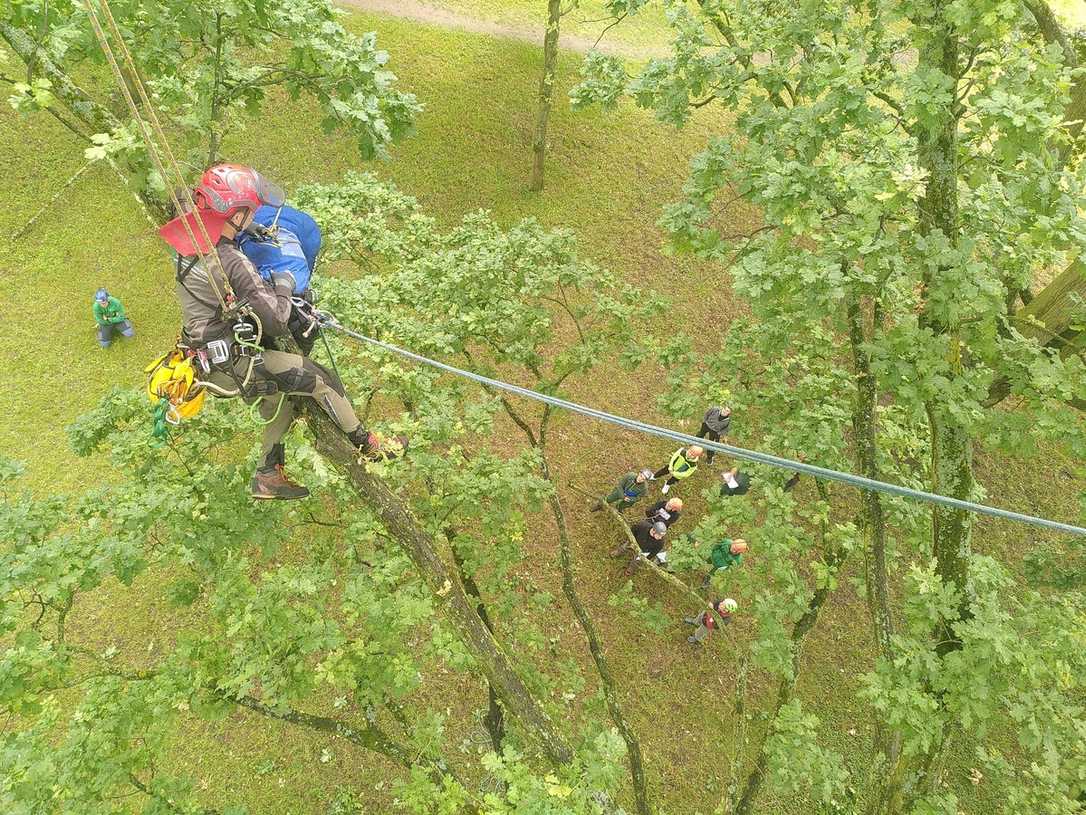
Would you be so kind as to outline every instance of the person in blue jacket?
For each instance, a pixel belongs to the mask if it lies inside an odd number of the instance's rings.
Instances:
[[[303,352],[308,356],[317,338],[317,330],[309,317],[305,314],[305,304],[296,301],[312,302],[309,286],[321,246],[321,234],[317,222],[307,213],[289,206],[276,207],[265,205],[256,210],[252,225],[239,237],[238,246],[264,279],[271,279],[272,273],[289,272],[295,280],[294,296],[296,300],[289,323],[290,332]]]

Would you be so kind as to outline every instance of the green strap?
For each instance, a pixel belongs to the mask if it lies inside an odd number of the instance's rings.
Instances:
[[[166,397],[161,397],[156,405],[152,406],[152,417],[153,421],[152,436],[157,439],[164,440],[168,439],[169,435],[169,429],[166,417],[170,404]]]
[[[280,399],[275,411],[272,416],[267,420],[263,420],[259,415],[259,406],[262,400],[258,399],[251,404],[250,409],[252,416],[257,423],[261,425],[268,425],[275,421],[278,416],[287,397],[286,393],[280,395]]]

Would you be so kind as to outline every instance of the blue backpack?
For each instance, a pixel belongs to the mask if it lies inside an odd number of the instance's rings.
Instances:
[[[321,245],[321,235],[319,227],[313,218],[306,213],[288,206],[278,208],[266,205],[259,207],[254,216],[254,223],[266,227],[277,226],[274,239],[263,240],[248,233],[243,233],[238,243],[239,247],[265,279],[269,279],[272,273],[278,271],[288,271],[293,275],[296,282],[294,294],[302,295],[308,287]]]

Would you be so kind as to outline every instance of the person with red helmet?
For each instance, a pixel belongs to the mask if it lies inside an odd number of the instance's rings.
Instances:
[[[386,448],[376,435],[363,428],[337,375],[307,357],[257,345],[255,337],[265,341],[288,335],[295,279],[288,271],[275,271],[266,282],[238,246],[237,240],[261,205],[283,206],[284,192],[247,165],[218,164],[205,171],[193,192],[194,210],[184,212],[161,228],[160,234],[177,252],[176,292],[182,308],[184,343],[195,350],[213,394],[242,396],[247,402],[257,401],[264,424],[261,459],[251,482],[251,496],[260,499],[296,499],[308,496],[308,489],[291,481],[284,472],[285,450],[282,440],[294,420],[294,397],[307,397],[315,400],[366,458],[396,455],[407,443],[401,436]],[[241,318],[233,306],[245,307]],[[232,292],[233,302],[222,303]]]

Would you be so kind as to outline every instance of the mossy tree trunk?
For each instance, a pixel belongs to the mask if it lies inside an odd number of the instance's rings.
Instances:
[[[539,94],[539,103],[536,130],[533,142],[533,165],[530,186],[531,191],[541,191],[544,183],[544,167],[549,119],[557,70],[561,6],[560,0],[548,0],[548,16],[544,44],[544,63]]]
[[[567,764],[573,759],[573,752],[539,702],[527,687],[500,643],[484,623],[455,570],[450,569],[439,553],[434,539],[418,522],[404,501],[392,492],[379,477],[369,472],[366,465],[357,460],[356,452],[329,418],[310,400],[304,400],[306,412],[313,427],[317,450],[346,475],[357,492],[372,507],[392,538],[399,544],[433,592],[439,608],[476,660],[480,671],[486,678],[502,703],[554,764]]]

